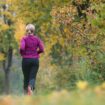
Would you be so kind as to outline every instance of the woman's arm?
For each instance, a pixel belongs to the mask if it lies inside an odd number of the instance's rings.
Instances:
[[[24,38],[23,38],[20,43],[20,49],[23,50],[25,49],[25,42]]]
[[[20,50],[19,48],[20,51],[21,56],[22,55],[25,49],[25,41],[23,37],[20,43]]]
[[[38,54],[45,52],[44,51],[44,45],[41,39],[39,37],[38,39],[38,45],[39,49],[38,50]]]

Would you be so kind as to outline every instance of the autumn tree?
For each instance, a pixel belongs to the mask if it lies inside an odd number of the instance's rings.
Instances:
[[[76,78],[85,79],[95,78],[97,82],[97,80],[104,80],[105,78],[103,74],[104,73],[103,68],[104,68],[103,63],[104,63],[100,57],[103,56],[104,58],[104,52],[102,48],[102,42],[104,42],[104,29],[103,31],[104,25],[103,26],[104,20],[104,6],[103,1],[100,2],[96,0],[97,1],[87,0],[76,0],[72,2],[71,3],[71,4],[58,7],[55,6],[52,10],[51,14],[53,18],[54,25],[59,26],[55,28],[55,30],[59,30],[61,35],[59,39],[55,39],[57,40],[57,43],[53,46],[53,50],[57,56],[58,55],[60,55],[61,53],[60,59],[60,63],[56,56],[55,57],[56,63],[57,63],[64,66],[64,65],[67,64],[66,56],[70,64],[70,58],[72,58],[73,64],[73,70],[78,70],[78,77]],[[59,43],[60,38],[63,38],[64,41],[61,42],[62,44]],[[86,65],[85,65],[81,65],[81,62],[86,62]],[[82,66],[84,67],[83,71],[81,72]],[[100,73],[100,68],[103,71],[101,72]],[[71,68],[72,68],[72,66],[68,66]],[[87,68],[85,68],[85,66],[89,67]],[[62,53],[62,49],[63,51],[63,56]],[[59,47],[56,46],[59,45]],[[54,57],[53,53],[52,54]],[[68,56],[70,56],[71,54],[71,57]],[[80,66],[80,71],[79,69]],[[59,48],[59,52],[58,50]],[[68,55],[67,54],[68,51]],[[64,60],[63,58],[64,56]],[[80,73],[80,77],[79,75]]]
[[[1,21],[0,25],[1,29],[0,30],[0,51],[1,61],[3,66],[3,70],[5,75],[5,83],[3,84],[5,84],[4,88],[5,86],[4,91],[7,93],[9,93],[10,87],[10,81],[9,77],[11,69],[12,63],[13,53],[13,49],[17,47],[17,43],[16,43],[14,35],[15,33],[15,26],[14,28],[15,24],[14,26],[15,22],[15,11],[13,11],[13,9],[11,5],[12,5],[10,1],[6,0],[8,1],[4,1],[4,0],[0,2],[0,18],[1,16],[0,23]]]

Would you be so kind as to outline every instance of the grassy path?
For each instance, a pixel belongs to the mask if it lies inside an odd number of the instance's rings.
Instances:
[[[30,96],[10,96],[12,95],[6,96],[1,96],[0,99],[0,105],[105,105],[105,92],[103,91],[97,92],[93,92],[95,91],[89,89],[84,91],[82,89],[82,91],[80,90],[69,92],[65,90],[64,90],[57,92],[56,91],[46,95],[40,95],[34,96],[36,95]]]

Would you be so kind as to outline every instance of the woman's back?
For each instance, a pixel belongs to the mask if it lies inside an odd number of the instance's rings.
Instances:
[[[39,37],[32,35],[28,35],[24,37],[21,42],[21,46],[20,50],[21,54],[24,58],[39,58],[39,53],[42,52],[43,52],[43,44]]]

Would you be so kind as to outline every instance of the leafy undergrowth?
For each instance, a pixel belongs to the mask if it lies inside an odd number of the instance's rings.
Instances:
[[[24,96],[26,95],[16,96],[11,95],[5,96],[1,96],[0,99],[0,105],[105,105],[105,83],[104,83],[99,86],[97,86],[93,88],[89,88],[88,84],[85,82],[80,82],[78,83],[77,84],[77,88],[78,86],[77,90],[73,91],[62,90],[60,91],[55,91],[49,94],[45,95],[38,95],[38,94],[31,96]]]

